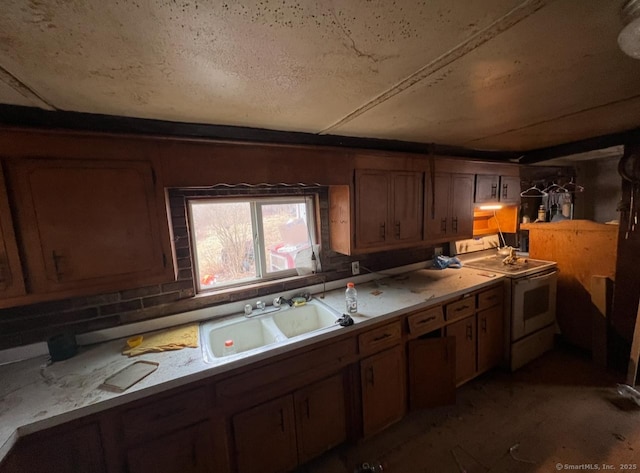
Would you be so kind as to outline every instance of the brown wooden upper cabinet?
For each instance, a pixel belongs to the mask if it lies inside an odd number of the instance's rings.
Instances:
[[[8,159],[8,181],[16,203],[17,231],[24,255],[29,293],[35,295],[62,296],[83,295],[108,290],[117,290],[172,280],[174,275],[168,237],[167,218],[160,215],[163,209],[162,190],[157,188],[152,163],[147,161],[50,159]]]
[[[10,207],[6,190],[2,168],[0,166],[0,298],[6,298],[25,295],[25,289],[23,276],[18,249],[15,237]]]
[[[421,172],[404,172],[372,170],[356,170],[355,181],[355,190],[356,214],[355,247],[361,249],[376,248],[401,245],[406,243],[419,242],[422,238],[422,222],[423,176]]]
[[[480,203],[499,202],[507,204],[518,204],[520,201],[520,178],[516,176],[480,175],[476,175],[475,196],[474,203]]]
[[[423,179],[424,173],[415,171],[356,170],[352,195],[348,186],[335,186],[330,189],[330,232],[332,249],[341,253],[350,254],[364,253],[411,246],[420,243],[423,239],[423,210],[424,186]]]
[[[425,230],[426,240],[430,242],[442,242],[469,238],[473,237],[473,208],[474,176],[470,174],[444,173],[437,172],[427,178],[427,184],[425,218]]]

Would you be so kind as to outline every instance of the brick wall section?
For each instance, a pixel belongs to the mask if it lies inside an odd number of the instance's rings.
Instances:
[[[220,304],[247,299],[256,299],[265,295],[287,291],[314,284],[345,278],[351,274],[350,261],[360,260],[361,267],[376,271],[426,260],[433,257],[433,247],[383,252],[352,257],[329,251],[328,213],[329,209],[327,188],[318,187],[295,190],[290,187],[253,188],[240,186],[233,189],[172,190],[169,196],[177,263],[178,280],[166,284],[149,286],[117,292],[55,301],[0,310],[0,350],[41,341],[61,332],[83,333]],[[273,282],[267,286],[195,297],[189,234],[185,205],[185,198],[195,196],[241,194],[251,195],[263,194],[309,194],[310,190],[319,194],[320,230],[322,249],[321,259],[322,273],[307,277]]]

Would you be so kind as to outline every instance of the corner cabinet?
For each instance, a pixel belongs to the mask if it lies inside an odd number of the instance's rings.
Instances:
[[[344,254],[354,254],[406,247],[418,244],[423,240],[423,211],[424,185],[422,172],[411,171],[356,170],[352,191],[348,186],[335,186],[330,191],[330,198],[331,245],[334,250]]]
[[[425,224],[425,237],[427,241],[434,243],[463,239],[472,238],[473,234],[473,210],[474,176],[469,174],[443,173],[437,172],[429,175],[426,195]]]
[[[71,296],[137,287],[173,279],[172,257],[169,248],[167,220],[163,214],[162,191],[157,186],[153,166],[149,161],[51,159],[26,158],[7,160],[8,178],[16,205],[17,228],[23,248],[29,292],[35,295],[47,295]]]

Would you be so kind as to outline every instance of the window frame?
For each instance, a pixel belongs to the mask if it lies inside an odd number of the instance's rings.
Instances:
[[[262,207],[266,205],[289,204],[305,204],[307,231],[312,248],[319,247],[319,225],[318,204],[319,196],[317,192],[294,193],[263,194],[246,194],[238,193],[226,195],[202,195],[185,197],[185,208],[188,225],[193,230],[189,232],[189,241],[196,294],[210,294],[220,291],[258,285],[292,277],[299,276],[295,268],[276,271],[268,271],[268,250],[265,244],[264,233],[264,225],[262,213]],[[195,229],[192,208],[192,204],[235,202],[247,202],[250,206],[252,236],[256,276],[226,284],[220,284],[213,287],[203,287],[200,275],[200,267],[197,254],[197,244],[195,240]]]

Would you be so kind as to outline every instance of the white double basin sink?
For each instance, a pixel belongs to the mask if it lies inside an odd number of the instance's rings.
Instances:
[[[249,319],[243,315],[233,316],[228,320],[221,321],[215,320],[205,322],[200,325],[201,342],[205,361],[209,363],[220,362],[238,354],[249,355],[254,352],[261,352],[285,344],[290,341],[311,337],[317,332],[338,326],[337,321],[342,315],[330,307],[313,298],[304,305],[297,307],[291,307],[285,306],[276,311],[268,312],[262,315],[256,310]],[[225,343],[231,339],[236,353],[230,354],[225,353]]]

